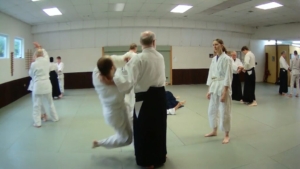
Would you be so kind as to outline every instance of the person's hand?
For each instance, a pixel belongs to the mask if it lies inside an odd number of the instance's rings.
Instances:
[[[107,85],[114,85],[114,82],[111,78],[111,80],[104,76],[100,75],[99,74],[99,78],[101,82]]]
[[[36,42],[33,42],[33,43],[36,49],[37,47],[37,49],[42,47],[41,46],[41,45]]]
[[[220,100],[221,102],[225,102],[226,96],[226,92],[223,92]]]
[[[125,55],[124,60],[126,63],[130,61],[129,60],[132,58],[130,56],[126,56]]]
[[[209,93],[208,92],[206,96],[209,101],[210,99],[211,94]]]

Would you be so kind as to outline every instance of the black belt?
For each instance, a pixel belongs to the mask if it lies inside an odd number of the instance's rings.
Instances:
[[[135,96],[136,102],[139,102],[144,100],[146,95],[146,92],[139,92],[141,93],[136,93]]]

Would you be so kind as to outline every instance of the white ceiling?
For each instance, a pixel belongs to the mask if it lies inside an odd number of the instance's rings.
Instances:
[[[0,11],[12,16],[32,25],[36,25],[49,23],[66,22],[84,20],[94,20],[116,18],[126,18],[130,17],[139,18],[162,18],[166,19],[183,18],[193,20],[231,23],[250,26],[263,26],[287,23],[300,21],[299,13],[300,5],[300,0],[273,0],[284,5],[284,7],[268,10],[264,10],[256,9],[255,6],[272,1],[272,0],[253,0],[215,13],[211,15],[201,14],[199,13],[227,0],[41,0],[37,2],[31,2],[31,0],[0,0]],[[177,4],[184,4],[194,6],[190,10],[183,14],[169,13]],[[50,17],[43,12],[42,9],[51,7],[56,7],[61,11],[63,15]],[[123,12],[116,12],[111,9],[112,3],[125,2],[125,7]]]

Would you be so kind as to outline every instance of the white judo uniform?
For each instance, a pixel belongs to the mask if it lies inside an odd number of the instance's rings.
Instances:
[[[128,74],[128,71],[126,67],[125,68],[126,62],[124,61],[124,57],[129,56],[132,58],[133,57],[137,55],[136,53],[130,51],[121,56],[113,55],[111,57],[113,61],[115,66],[117,69],[115,74],[118,75],[118,76],[123,74],[126,75]],[[128,110],[128,115],[130,122],[131,127],[133,124],[133,116],[135,101],[135,96],[134,89],[132,88],[129,93],[125,94],[125,103]]]
[[[99,78],[100,73],[97,67],[93,71],[92,79],[93,77],[93,84],[101,102],[103,109],[103,115],[106,123],[113,127],[116,133],[116,134],[109,137],[105,139],[98,141],[98,145],[107,148],[115,148],[128,145],[132,143],[132,138],[133,136],[131,126],[128,117],[128,110],[124,99],[125,97],[125,93],[118,90],[117,86],[113,85],[107,85],[101,82]],[[118,74],[115,74],[114,81],[122,81],[123,76],[119,76]]]
[[[52,93],[52,88],[51,83],[49,77],[50,64],[49,59],[47,52],[43,49],[43,51],[44,57],[37,57],[35,61],[31,64],[29,72],[29,76],[32,78],[33,86],[32,90],[33,110],[33,114],[34,126],[41,126],[41,116],[42,108],[41,108],[46,101],[50,110],[50,116],[53,121],[57,121],[59,120],[53,101],[51,93]]]
[[[63,74],[64,68],[64,64],[65,63],[61,62],[58,64],[57,62],[58,75],[59,85],[61,93],[64,93],[64,72]]]
[[[218,127],[218,121],[220,122],[219,126],[222,131],[229,132],[231,125],[231,97],[232,91],[231,86],[233,74],[232,59],[227,55],[223,52],[219,57],[215,56],[212,60],[209,71],[208,79],[207,80],[207,84],[209,87],[210,98],[208,110],[208,116],[211,129]],[[229,87],[228,88],[227,95],[225,99],[225,102],[221,102],[221,97],[225,86]]]
[[[300,91],[299,87],[300,71],[300,60],[298,54],[297,56],[293,56],[295,57],[291,59],[290,64],[291,73],[290,88],[291,86],[290,94],[293,94],[294,85],[296,82],[296,94],[299,95],[299,89]]]

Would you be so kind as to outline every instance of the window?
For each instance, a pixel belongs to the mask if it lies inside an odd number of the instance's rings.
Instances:
[[[23,43],[23,39],[19,38],[15,38],[14,43],[14,54],[15,58],[23,58],[24,56]]]
[[[7,48],[8,50],[8,37],[4,35],[0,34],[0,58],[4,58],[8,57],[8,53],[6,52],[8,52]]]

